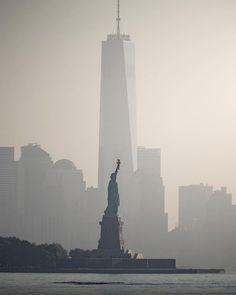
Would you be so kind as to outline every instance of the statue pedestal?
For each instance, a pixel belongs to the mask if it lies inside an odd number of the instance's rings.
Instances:
[[[110,257],[119,257],[123,255],[124,255],[124,245],[123,234],[122,230],[123,224],[120,217],[116,216],[108,216],[104,215],[102,221],[100,222],[101,228],[101,234],[100,239],[98,244],[98,248],[99,252],[101,252],[103,256]]]

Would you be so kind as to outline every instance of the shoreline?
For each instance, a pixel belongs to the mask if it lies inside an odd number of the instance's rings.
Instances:
[[[90,274],[88,273],[99,274],[214,274],[225,273],[225,269],[191,269],[193,268],[185,269],[153,269],[141,269],[109,268],[93,268],[95,269],[87,268],[50,268],[46,269],[42,268],[0,268],[0,273],[85,273]]]

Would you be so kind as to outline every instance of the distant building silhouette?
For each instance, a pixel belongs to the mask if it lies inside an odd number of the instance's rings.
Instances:
[[[90,187],[88,187],[85,194],[86,208],[85,212],[86,216],[84,219],[84,225],[85,223],[84,230],[84,241],[80,241],[83,243],[83,248],[86,249],[94,249],[94,247],[96,247],[98,239],[99,239],[99,234],[100,226],[98,221],[100,220],[102,213],[103,215],[104,207],[103,202],[101,202],[101,196],[100,192],[98,188]]]
[[[138,147],[138,170],[140,171],[144,171],[147,173],[151,174],[155,174],[155,176],[161,176],[161,153],[160,149],[154,148],[152,148]]]
[[[235,228],[236,220],[236,206],[232,204],[232,194],[227,193],[227,191],[226,187],[223,187],[219,190],[214,191],[208,202],[207,207],[207,211],[205,225],[213,231],[229,231]]]
[[[84,180],[82,171],[77,169],[73,162],[67,159],[63,159],[56,162],[53,167],[47,174],[45,186],[45,201],[48,205],[46,211],[45,218],[47,218],[48,230],[48,235],[47,240],[53,241],[57,241],[68,249],[78,246],[81,243],[80,238],[83,231],[86,208],[85,199],[86,184]]]
[[[180,186],[179,189],[179,226],[181,229],[190,230],[203,224],[205,220],[206,216],[207,205],[210,198],[213,193],[213,187],[207,185],[202,184],[198,185]]]
[[[45,227],[44,223],[43,213],[46,209],[47,202],[46,204],[44,197],[44,192],[46,179],[49,169],[52,169],[53,165],[51,158],[47,152],[42,149],[39,145],[35,144],[30,144],[21,148],[21,155],[18,166],[18,176],[20,179],[19,187],[23,188],[24,206],[23,235],[22,237],[30,241],[39,243],[43,240]]]
[[[157,255],[161,256],[161,243],[168,231],[168,216],[165,212],[165,190],[160,173],[161,171],[160,167],[161,157],[160,149],[151,149],[142,147],[138,147],[138,169],[133,175],[128,187],[128,193],[133,197],[134,201],[126,217],[127,221],[127,224],[125,224],[127,235],[126,239],[130,247],[136,249],[141,252],[142,251],[146,256]]]
[[[5,236],[13,236],[17,234],[17,208],[16,187],[16,165],[14,159],[14,147],[0,147],[0,235]]]

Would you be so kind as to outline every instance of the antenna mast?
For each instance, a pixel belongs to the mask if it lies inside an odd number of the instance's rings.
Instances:
[[[120,38],[120,20],[121,22],[120,13],[120,0],[117,0],[117,19],[116,17],[117,25],[117,36],[119,40]]]

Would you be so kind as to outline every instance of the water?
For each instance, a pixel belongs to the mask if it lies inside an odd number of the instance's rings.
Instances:
[[[236,274],[166,274],[111,274],[48,274],[24,274],[0,273],[0,295],[23,295],[27,294],[34,295],[43,295],[47,294],[56,295],[91,295],[111,295],[115,294],[130,295],[143,294],[141,295],[158,294],[220,294],[224,295],[227,294],[236,295]]]

